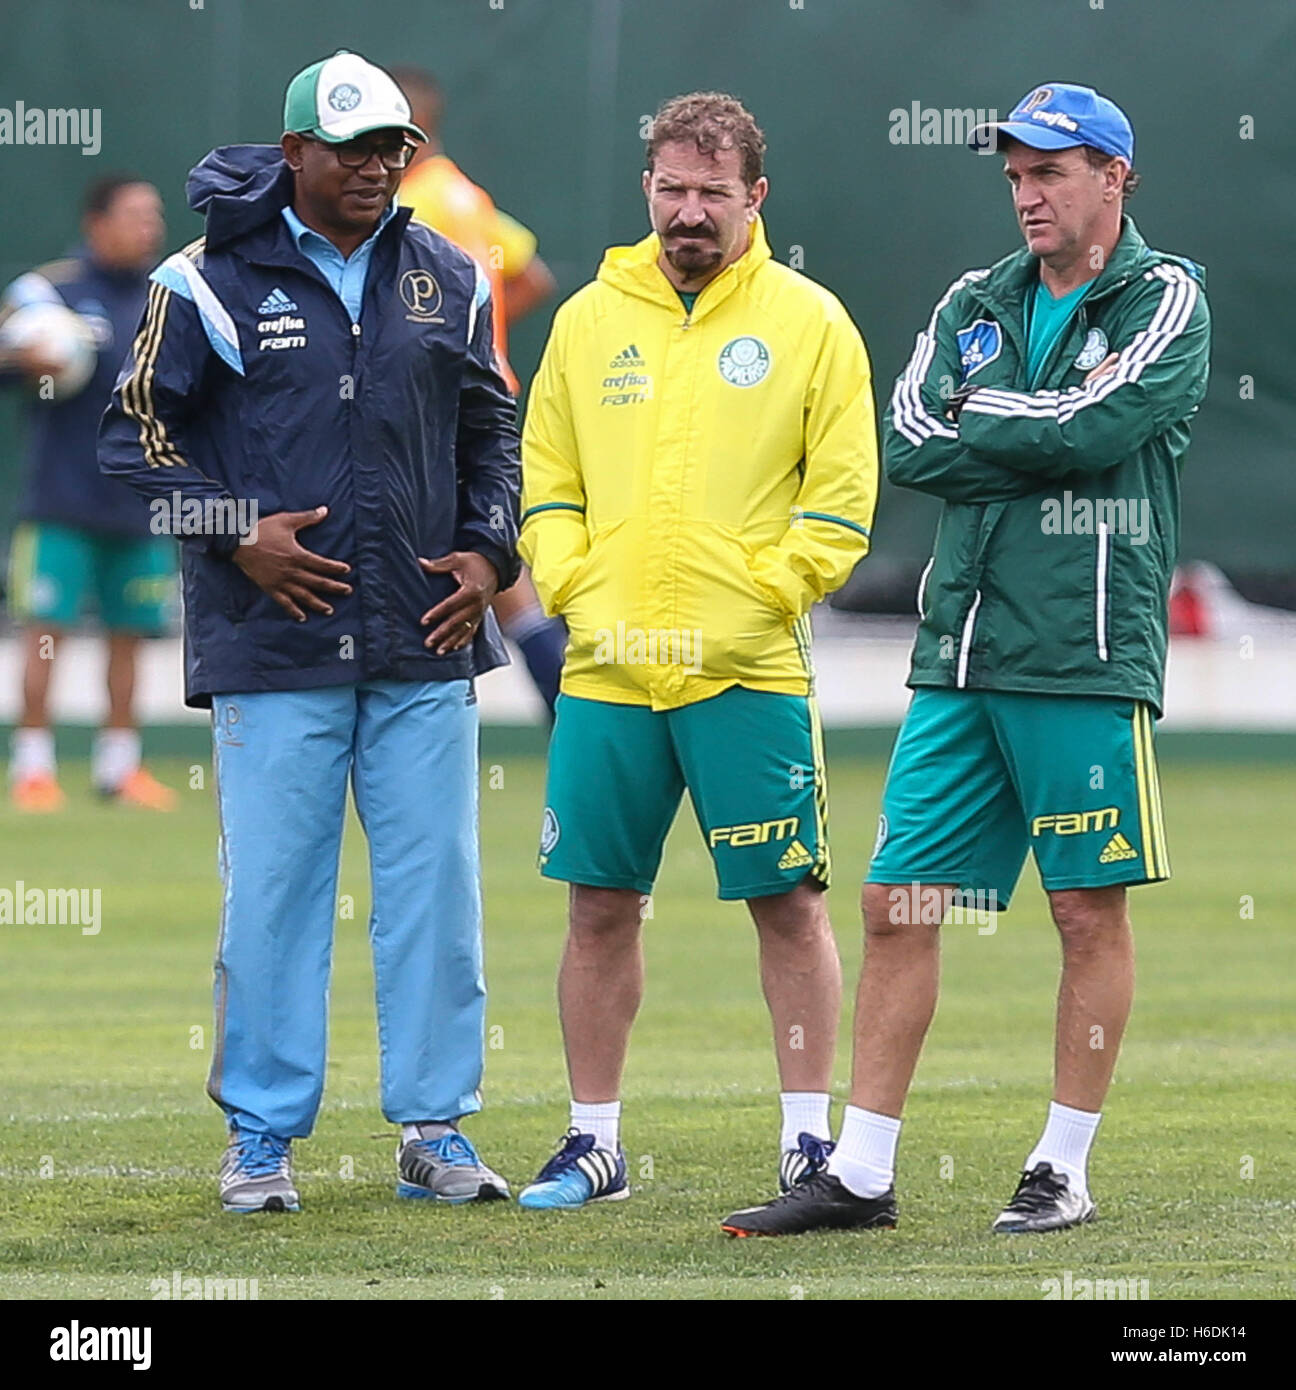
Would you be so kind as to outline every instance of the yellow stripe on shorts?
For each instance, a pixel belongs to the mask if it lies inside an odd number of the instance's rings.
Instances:
[[[1169,877],[1169,869],[1149,712],[1145,703],[1137,702],[1132,723],[1141,838],[1150,880],[1163,880]]]
[[[1151,831],[1149,790],[1140,725],[1141,703],[1135,703],[1131,723],[1131,732],[1135,764],[1135,777],[1141,840],[1149,877],[1157,879],[1155,848]]]
[[[825,886],[829,883],[831,875],[831,863],[828,834],[826,758],[824,752],[822,728],[817,699],[812,694],[806,698],[810,717],[814,781],[814,796],[817,838],[817,850],[815,875]]]
[[[805,614],[793,621],[791,628],[806,678],[808,694],[813,697],[816,689],[815,672],[812,650],[812,636],[809,615]]]
[[[31,594],[35,573],[36,562],[37,528],[30,523],[20,523],[15,529],[11,542],[9,561],[8,588],[8,605],[13,616],[18,619],[27,619],[31,617]]]
[[[1150,773],[1150,800],[1154,833],[1157,839],[1158,857],[1163,877],[1169,878],[1171,873],[1159,775],[1154,743],[1154,722],[1149,705],[1142,704],[1145,736],[1146,763]]]

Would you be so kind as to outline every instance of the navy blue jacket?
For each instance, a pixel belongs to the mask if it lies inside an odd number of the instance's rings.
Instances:
[[[33,393],[25,404],[26,475],[16,514],[19,519],[51,522],[122,536],[148,536],[150,512],[145,501],[119,483],[100,475],[95,438],[121,364],[144,309],[148,285],[146,271],[117,270],[97,265],[83,249],[20,276],[6,291],[0,314],[40,301],[61,302],[88,320],[98,343],[97,369],[83,390],[65,400],[48,401]],[[20,381],[16,372],[4,372],[5,381]]]
[[[514,402],[493,364],[489,287],[472,259],[400,208],[376,237],[358,326],[316,267],[299,251],[282,216],[294,184],[277,146],[234,146],[215,150],[192,171],[187,190],[190,205],[206,216],[206,234],[154,271],[137,352],[126,361],[100,432],[100,468],[125,480],[179,522],[184,582],[187,704],[208,707],[213,694],[308,688],[378,679],[421,681],[469,678],[508,662],[496,621],[489,612],[470,647],[441,657],[424,647],[420,615],[458,587],[452,576],[425,576],[416,559],[473,549],[494,563],[502,590],[515,581],[520,468]],[[303,547],[350,564],[351,595],[328,598],[335,612],[296,622],[231,561],[239,536],[220,532],[229,515],[212,506],[201,534],[184,535],[203,503],[255,504],[260,516],[328,505],[326,520],[298,533]]]

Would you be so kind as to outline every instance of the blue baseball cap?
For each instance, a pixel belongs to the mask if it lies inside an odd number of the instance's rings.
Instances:
[[[1133,164],[1134,134],[1129,118],[1114,102],[1088,87],[1063,83],[1046,83],[1038,86],[1020,100],[1006,121],[982,124],[972,131],[967,144],[979,152],[994,148],[995,135],[1010,137],[1037,149],[1060,149],[1078,146],[1089,146]]]

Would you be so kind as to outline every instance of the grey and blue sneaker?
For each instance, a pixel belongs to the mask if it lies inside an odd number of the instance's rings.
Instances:
[[[399,1198],[428,1199],[445,1203],[460,1204],[478,1200],[507,1200],[511,1194],[506,1181],[483,1163],[470,1141],[452,1125],[444,1123],[418,1124],[419,1137],[399,1144],[397,1155],[399,1180],[396,1191]]]
[[[798,1134],[798,1148],[784,1150],[780,1162],[778,1180],[780,1193],[787,1193],[795,1186],[815,1175],[826,1170],[828,1161],[836,1145],[832,1140],[822,1140],[806,1131]]]
[[[619,1148],[616,1154],[597,1146],[595,1136],[573,1128],[561,1139],[558,1151],[544,1166],[534,1181],[523,1190],[519,1198],[519,1205],[531,1209],[576,1209],[595,1201],[622,1200],[630,1196],[624,1152]]]
[[[230,1137],[219,1169],[219,1189],[223,1211],[244,1214],[262,1212],[300,1212],[300,1199],[294,1184],[290,1146],[291,1141],[268,1134],[239,1129],[235,1126],[230,1128]]]

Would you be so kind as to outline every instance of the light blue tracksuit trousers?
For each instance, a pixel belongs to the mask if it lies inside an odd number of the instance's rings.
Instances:
[[[485,993],[482,967],[478,808],[478,713],[471,682],[369,681],[354,685],[214,697],[213,719],[224,906],[215,965],[215,1043],[208,1092],[241,1128],[289,1138],[309,1135],[321,1102],[325,1075],[329,984],[341,841],[349,777],[369,847],[373,906],[369,927],[375,973],[383,1114],[395,1123],[450,1119],[479,1110],[483,1060]]]

